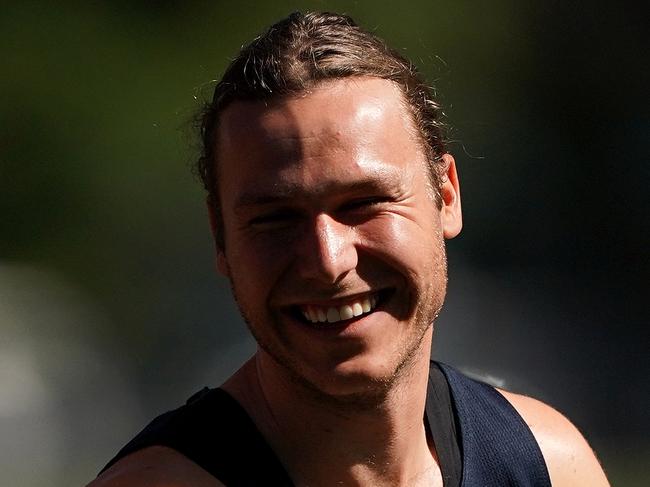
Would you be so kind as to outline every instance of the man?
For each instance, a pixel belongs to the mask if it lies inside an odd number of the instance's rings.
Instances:
[[[219,389],[201,391],[183,407],[157,418],[113,459],[92,486],[340,485],[397,486],[503,485],[608,485],[603,472],[585,439],[562,415],[538,401],[471,381],[449,367],[430,362],[433,323],[443,304],[446,288],[445,240],[458,235],[462,225],[459,185],[454,159],[445,149],[438,104],[409,63],[347,17],[333,14],[292,14],[242,50],[226,72],[203,119],[204,154],[198,166],[209,194],[208,203],[217,249],[217,269],[229,279],[240,310],[259,345],[257,353]]]

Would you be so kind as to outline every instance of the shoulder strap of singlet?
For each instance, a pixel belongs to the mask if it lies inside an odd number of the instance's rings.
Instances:
[[[494,388],[486,384],[470,379],[449,366],[439,364],[447,379],[450,387],[459,427],[463,463],[462,486],[502,487],[509,486],[524,487],[528,486],[543,487],[550,487],[551,483],[544,459],[536,440],[527,425],[511,404]]]
[[[157,417],[116,455],[104,468],[102,472],[127,455],[150,446],[167,446],[186,456],[229,487],[248,487],[264,485],[283,486],[292,486],[291,480],[273,451],[266,442],[242,407],[224,390],[206,388],[190,398],[186,405]]]
[[[449,387],[445,376],[436,362],[431,361],[428,383],[425,412],[425,422],[435,446],[443,479],[443,487],[459,487],[461,482],[462,464],[454,410],[452,404]]]

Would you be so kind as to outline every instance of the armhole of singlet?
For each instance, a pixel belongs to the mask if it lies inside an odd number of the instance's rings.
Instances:
[[[436,362],[431,361],[425,413],[425,421],[434,443],[442,474],[444,487],[456,487],[460,486],[462,475],[462,457],[459,439],[456,415],[451,398],[450,389],[446,377]]]
[[[248,415],[238,402],[223,389],[205,389],[190,398],[185,405],[175,410],[167,412],[156,418],[128,443],[102,470],[100,474],[128,455],[151,446],[166,446],[176,451],[195,463],[229,487],[245,487],[261,485],[292,486],[291,481],[286,471],[273,451]]]
[[[453,368],[444,364],[439,364],[440,369],[446,377],[456,417],[463,464],[461,485],[501,486],[506,485],[551,487],[548,471],[540,448],[535,437],[525,421],[510,402],[492,386],[469,378]]]

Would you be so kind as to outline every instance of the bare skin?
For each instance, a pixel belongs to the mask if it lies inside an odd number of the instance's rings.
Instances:
[[[441,183],[439,203],[431,190],[424,156],[397,87],[385,80],[362,78],[326,82],[303,96],[265,103],[237,102],[224,113],[219,134],[221,170],[221,195],[226,245],[217,255],[217,268],[231,280],[240,308],[259,344],[258,353],[222,386],[242,405],[275,452],[296,485],[443,486],[435,446],[427,441],[423,418],[434,319],[445,297],[446,267],[443,239],[457,236],[462,226],[459,185],[453,158],[445,154],[446,176]],[[603,471],[585,440],[570,422],[550,407],[527,397],[502,392],[528,423],[541,448],[554,485],[608,486]],[[127,456],[93,482],[91,486],[213,486],[222,484],[186,458],[168,448],[152,447]],[[308,313],[353,303],[364,298],[376,298],[379,305],[357,317],[321,327],[309,324]],[[281,198],[263,192],[270,188],[288,196]]]
[[[593,451],[585,439],[575,426],[565,417],[555,409],[533,398],[499,390],[515,408],[529,426],[539,445],[545,460],[553,486],[610,486],[602,468]]]
[[[315,398],[298,401],[287,401],[285,396],[293,387],[275,387],[267,390],[256,360],[250,360],[224,387],[244,405],[257,424],[263,425],[261,431],[265,437],[271,439],[271,445],[281,459],[297,485],[410,485],[442,486],[442,480],[433,445],[428,445],[423,421],[424,397],[420,392],[425,389],[428,375],[428,362],[387,397],[384,403],[369,411],[341,410],[325,406]]]

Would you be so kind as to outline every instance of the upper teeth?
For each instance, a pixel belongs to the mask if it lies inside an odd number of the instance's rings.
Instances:
[[[375,296],[367,296],[367,297],[336,307],[324,307],[312,305],[302,307],[301,310],[304,318],[313,323],[324,322],[332,323],[352,318],[370,312],[376,307],[377,299]]]

